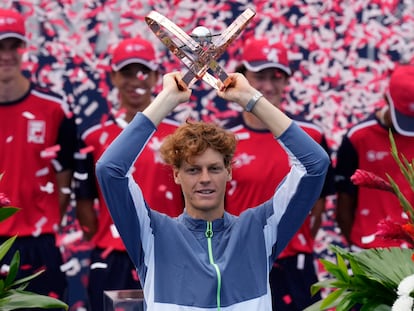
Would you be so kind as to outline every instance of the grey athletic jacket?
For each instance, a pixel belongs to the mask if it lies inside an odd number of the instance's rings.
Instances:
[[[270,200],[254,208],[249,209],[237,217],[225,213],[223,218],[210,222],[192,218],[185,212],[177,218],[172,218],[150,209],[145,200],[139,187],[130,174],[134,162],[156,128],[143,114],[139,113],[129,125],[109,147],[97,163],[96,172],[100,186],[115,224],[137,269],[142,284],[147,310],[178,311],[202,311],[209,310],[236,311],[257,310],[264,311],[271,310],[271,296],[268,277],[273,262],[303,222],[319,195],[322,187],[329,162],[329,158],[325,151],[294,123],[277,139],[287,151],[293,164],[290,172],[279,186]]]

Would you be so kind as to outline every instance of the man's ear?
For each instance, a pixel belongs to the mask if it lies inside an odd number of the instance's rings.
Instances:
[[[180,185],[179,174],[179,173],[178,169],[174,168],[173,170],[174,182],[179,185]]]
[[[115,81],[116,73],[114,70],[111,70],[109,77],[110,76],[111,83],[114,85],[115,85]]]
[[[227,181],[231,181],[232,179],[232,171],[231,167],[227,169],[228,171],[228,176]]]
[[[157,82],[158,80],[159,79],[161,78],[161,75],[159,71],[158,70],[155,72]]]

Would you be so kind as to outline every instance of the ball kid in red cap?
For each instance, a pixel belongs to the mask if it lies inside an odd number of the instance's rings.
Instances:
[[[388,93],[386,94],[390,107],[391,117],[394,127],[399,134],[406,136],[414,136],[414,65],[400,65],[396,67],[391,76]]]
[[[25,30],[25,21],[22,15],[16,11],[12,9],[4,9],[0,8],[0,40],[8,38],[17,38],[23,41],[26,41]]]

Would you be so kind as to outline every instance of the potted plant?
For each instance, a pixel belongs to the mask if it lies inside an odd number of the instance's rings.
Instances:
[[[361,311],[414,311],[414,208],[404,196],[391,176],[387,175],[389,182],[370,172],[357,170],[351,179],[355,185],[374,188],[393,192],[398,198],[401,206],[408,217],[407,223],[402,224],[384,220],[378,224],[378,234],[385,238],[402,240],[406,241],[410,248],[393,247],[389,248],[376,248],[364,250],[358,253],[354,253],[337,246],[330,247],[336,256],[336,264],[322,258],[321,262],[332,278],[315,283],[311,289],[312,295],[323,289],[328,289],[332,291],[322,300],[305,309],[305,311],[327,310],[333,308],[337,311],[347,311],[358,305]],[[391,153],[398,166],[414,192],[414,159],[408,160],[403,155],[399,155],[391,132],[390,131]]]
[[[13,310],[23,308],[41,308],[45,309],[60,308],[67,310],[68,308],[67,304],[57,299],[47,296],[41,295],[25,290],[31,280],[41,274],[44,270],[38,272],[28,277],[20,279],[16,279],[20,264],[20,256],[19,251],[16,251],[13,256],[10,265],[9,271],[5,277],[0,276],[0,310],[5,311]],[[0,222],[15,214],[20,209],[10,206],[10,202],[5,194],[0,193]],[[15,236],[10,238],[0,245],[0,261],[3,259],[10,249],[17,236]],[[0,173],[0,180],[2,176]]]

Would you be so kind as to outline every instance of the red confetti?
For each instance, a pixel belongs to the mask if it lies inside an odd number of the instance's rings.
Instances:
[[[134,280],[138,282],[139,282],[139,277],[137,271],[134,269],[132,269],[131,272],[132,275]]]
[[[284,297],[283,295],[283,300],[286,305],[288,305],[292,303],[292,299],[290,295],[285,295]]]
[[[148,74],[144,74],[143,72],[139,71],[138,71],[136,76],[138,80],[144,81],[145,80],[148,78]]]
[[[85,154],[93,152],[96,149],[92,146],[88,146],[86,147],[82,148],[78,151],[82,154]]]
[[[113,247],[108,247],[108,249],[107,247],[101,255],[101,256],[104,260],[113,250]]]
[[[60,298],[58,294],[57,293],[52,291],[53,292],[49,292],[48,295],[48,296],[53,298],[58,299]]]
[[[52,146],[45,149],[45,151],[50,152],[59,152],[61,150],[61,146],[57,144],[57,145]]]

